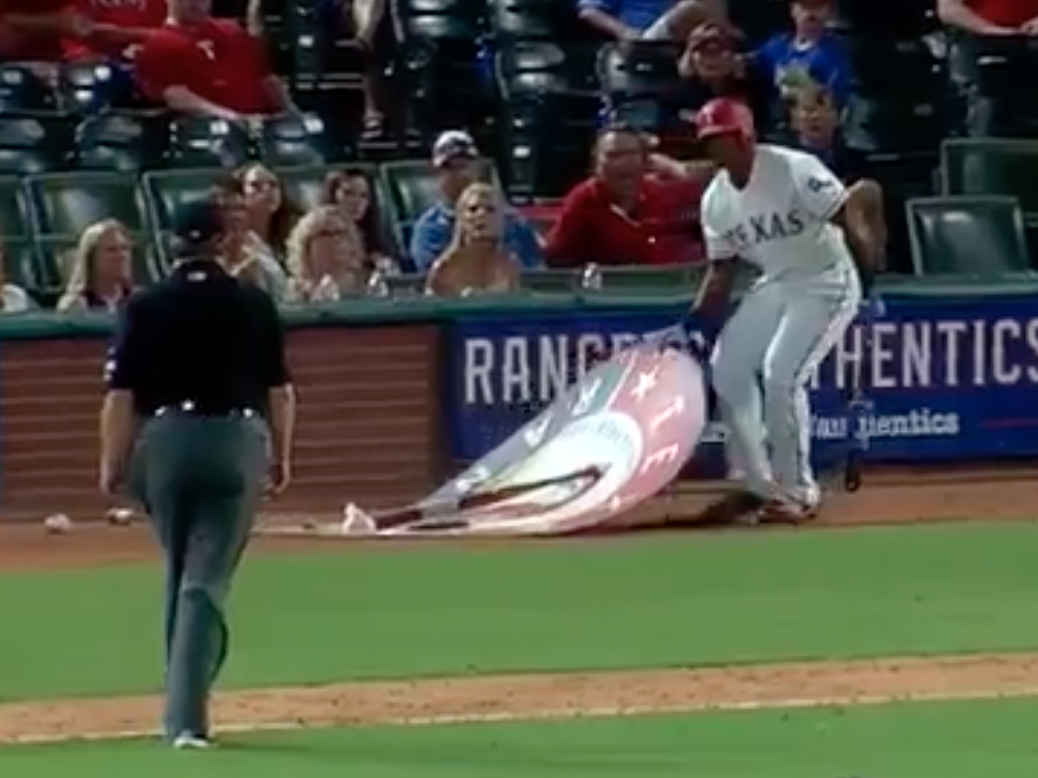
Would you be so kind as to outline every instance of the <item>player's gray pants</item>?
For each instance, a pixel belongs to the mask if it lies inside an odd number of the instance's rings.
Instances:
[[[210,690],[221,669],[228,650],[228,633],[224,613],[231,582],[249,538],[267,470],[268,430],[260,419],[192,417],[174,414],[150,420],[142,431],[135,456],[133,488],[146,506],[164,553],[167,570],[165,617],[167,703],[164,724],[170,738],[185,732],[208,733],[208,701]]]
[[[810,411],[805,384],[856,316],[862,294],[856,275],[843,271],[834,283],[795,287],[778,282],[765,283],[748,293],[720,335],[712,358],[713,382],[728,435],[726,444],[730,470],[742,474],[747,489],[767,499],[779,494],[810,504],[818,503],[819,491],[810,462]]]

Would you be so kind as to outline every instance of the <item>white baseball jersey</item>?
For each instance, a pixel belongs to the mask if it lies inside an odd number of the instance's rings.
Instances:
[[[720,170],[714,177],[703,196],[700,214],[710,260],[728,260],[740,257],[759,267],[763,281],[804,281],[849,277],[854,265],[840,228],[829,221],[846,202],[847,192],[841,181],[817,158],[801,151],[772,145],[761,144],[756,147],[756,155],[750,179],[744,189],[734,187],[726,170]]]

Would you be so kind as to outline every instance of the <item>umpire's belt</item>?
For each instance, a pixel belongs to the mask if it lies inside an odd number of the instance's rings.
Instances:
[[[179,415],[195,417],[252,419],[259,416],[258,412],[252,408],[244,406],[237,406],[215,405],[190,401],[184,401],[176,404],[161,406],[154,412],[154,416],[158,418],[175,415]]]

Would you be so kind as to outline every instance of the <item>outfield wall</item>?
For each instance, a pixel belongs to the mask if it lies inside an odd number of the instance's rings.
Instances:
[[[494,300],[360,300],[288,313],[290,351],[301,402],[295,485],[286,509],[333,508],[345,499],[378,505],[416,498],[428,493],[463,461],[479,457],[544,407],[557,389],[589,369],[598,354],[671,322],[687,304],[687,297],[586,295],[559,293]],[[1038,283],[1009,278],[997,285],[888,283],[884,290],[887,312],[873,328],[871,350],[860,327],[854,328],[814,379],[816,457],[821,465],[840,461],[847,444],[846,397],[854,360],[867,353],[875,412],[866,422],[873,439],[872,458],[883,463],[941,464],[958,461],[1009,461],[1038,456]],[[0,325],[0,501],[8,515],[37,510],[62,510],[96,504],[97,416],[104,354],[113,323],[106,317],[39,314],[4,318]],[[716,477],[721,429],[712,427],[689,476]]]

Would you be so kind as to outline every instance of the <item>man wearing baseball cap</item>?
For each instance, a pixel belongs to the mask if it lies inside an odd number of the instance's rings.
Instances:
[[[168,279],[131,297],[122,310],[106,370],[108,388],[101,416],[101,489],[110,496],[125,486],[143,504],[164,553],[167,568],[165,610],[166,686],[165,733],[175,748],[202,749],[210,745],[209,694],[228,653],[228,630],[224,616],[228,590],[248,540],[264,485],[277,494],[288,485],[295,409],[294,394],[286,364],[282,326],[275,304],[264,291],[228,276],[217,260],[224,234],[224,216],[217,202],[205,200],[182,206],[175,219],[173,250],[176,264]]]
[[[410,256],[418,272],[427,272],[450,243],[454,230],[455,220],[454,205],[465,188],[480,179],[482,161],[473,138],[466,131],[450,130],[439,135],[432,148],[432,164],[436,171],[442,200],[421,214],[415,222],[410,241]],[[540,267],[543,261],[541,244],[534,230],[520,214],[510,209],[505,216],[504,243],[509,252],[527,269]]]

